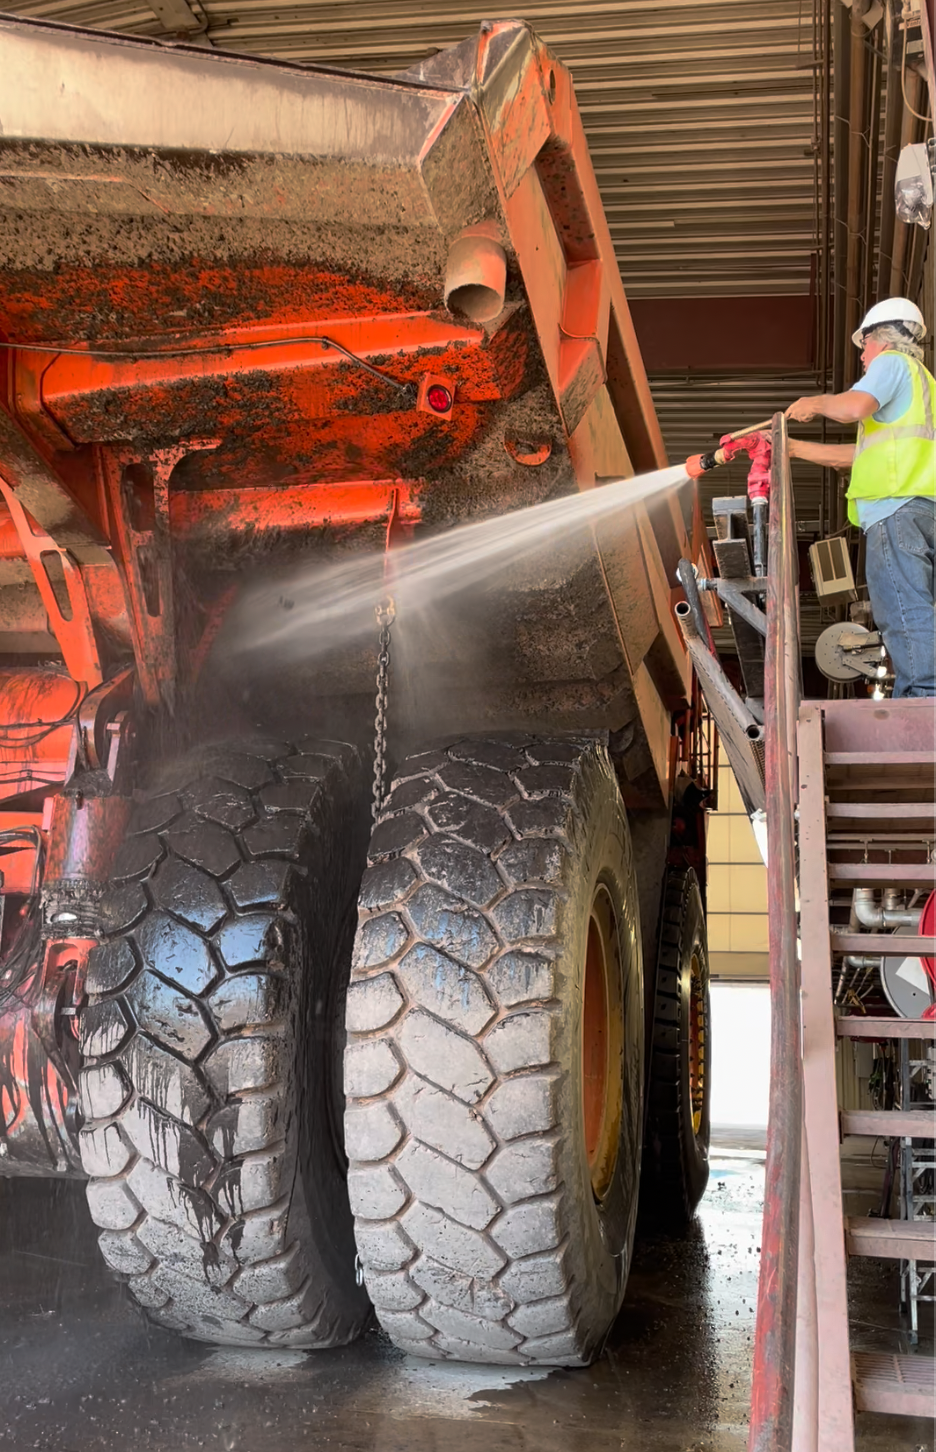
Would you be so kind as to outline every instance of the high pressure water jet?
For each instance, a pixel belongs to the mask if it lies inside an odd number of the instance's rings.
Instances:
[[[399,610],[419,610],[465,592],[490,588],[511,567],[551,544],[566,549],[577,540],[587,540],[594,526],[617,520],[620,531],[636,527],[627,515],[631,507],[659,497],[687,482],[686,468],[680,465],[617,481],[480,522],[464,525],[392,550],[392,590]],[[234,651],[261,651],[308,659],[371,632],[375,604],[384,593],[387,564],[385,554],[373,554],[326,564],[307,563],[272,584],[255,587],[244,600],[231,638]]]

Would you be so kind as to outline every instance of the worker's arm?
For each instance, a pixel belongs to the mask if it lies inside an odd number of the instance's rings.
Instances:
[[[849,469],[853,464],[856,446],[852,444],[843,445],[825,444],[799,440],[788,439],[788,451],[790,459],[798,459],[836,469]]]
[[[801,398],[786,409],[785,415],[788,419],[799,422],[806,422],[816,417],[825,417],[835,422],[846,424],[857,423],[869,417],[880,409],[881,403],[871,394],[857,388],[842,393],[831,395],[820,395]]]

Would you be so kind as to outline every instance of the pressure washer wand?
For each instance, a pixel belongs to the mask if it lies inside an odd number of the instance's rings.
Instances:
[[[767,539],[767,504],[769,492],[772,443],[770,434],[764,431],[771,426],[771,419],[753,428],[726,435],[721,438],[718,449],[709,454],[692,456],[685,462],[685,469],[690,478],[698,479],[712,468],[728,462],[741,453],[747,453],[751,462],[747,482],[747,491],[753,507],[753,549],[755,574],[761,577],[766,571]]]
[[[742,441],[753,436],[758,435],[770,428],[773,419],[768,419],[760,423],[722,437],[718,449],[708,454],[697,454],[686,460],[685,468],[691,478],[699,478],[702,474],[731,461],[738,453],[744,451]]]

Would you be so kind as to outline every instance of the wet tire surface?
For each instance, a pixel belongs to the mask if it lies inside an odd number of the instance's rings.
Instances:
[[[705,921],[698,881],[693,870],[670,870],[666,882],[661,923],[648,1094],[648,1117],[645,1141],[641,1213],[651,1222],[663,1224],[670,1232],[686,1229],[707,1187],[709,1171],[711,1068],[709,974]],[[693,955],[697,958],[701,975],[703,1094],[698,1132],[694,1128],[689,1064],[691,991],[690,982]]]
[[[349,1186],[359,1253],[379,1321],[400,1348],[419,1356],[511,1365],[582,1365],[596,1355],[621,1303],[631,1256],[640,1161],[643,1017],[636,893],[626,819],[608,754],[598,740],[577,738],[468,739],[404,763],[371,841],[348,999],[345,1080]],[[585,944],[594,892],[600,882],[614,900],[621,944],[625,1038],[617,1069],[624,1082],[616,1166],[607,1196],[596,1205],[585,1155],[582,1098],[582,1003]]]
[[[250,742],[210,747],[170,767],[135,809],[104,908],[110,936],[90,954],[81,1024],[80,1145],[89,1203],[104,1258],[154,1322],[190,1337],[230,1345],[332,1346],[352,1340],[370,1316],[366,1295],[355,1283],[353,1242],[340,1134],[340,1021],[366,831],[366,777],[357,751],[339,742]]]

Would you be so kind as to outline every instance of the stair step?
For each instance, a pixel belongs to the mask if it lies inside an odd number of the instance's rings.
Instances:
[[[838,1037],[880,1040],[897,1039],[910,1039],[931,1040],[936,1039],[936,1019],[924,1020],[884,1017],[844,1016],[835,1018],[835,1029]]]
[[[826,808],[827,818],[838,821],[867,820],[877,822],[882,819],[898,821],[903,825],[917,821],[932,823],[936,814],[936,803],[932,800],[902,803],[888,802],[828,802]]]
[[[931,1111],[892,1110],[888,1111],[842,1111],[840,1117],[842,1135],[862,1135],[878,1137],[906,1137],[933,1138],[936,1134],[936,1115]]]
[[[936,888],[936,870],[932,863],[913,864],[891,863],[866,863],[830,862],[828,868],[830,881],[867,886],[894,886],[901,885]]]
[[[936,752],[926,751],[872,752],[824,752],[824,760],[827,767],[868,766],[877,768],[898,767],[936,766]]]
[[[825,777],[825,792],[834,800],[842,802],[859,802],[871,799],[911,804],[919,802],[921,797],[927,798],[933,787],[932,781],[920,767],[911,767],[902,771],[894,767],[884,772],[871,764],[839,770],[831,769]]]
[[[886,933],[845,933],[831,932],[831,951],[839,953],[876,954],[898,954],[902,957],[914,955],[936,956],[936,937],[911,935],[897,937]]]
[[[846,1251],[851,1255],[921,1261],[928,1263],[936,1261],[936,1221],[889,1220],[866,1217],[846,1217]]]
[[[929,1418],[933,1416],[935,1361],[930,1357],[903,1355],[887,1355],[872,1353],[854,1353],[852,1357],[852,1373],[856,1410]]]

